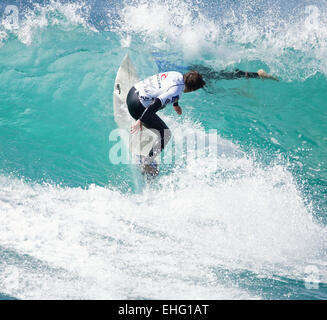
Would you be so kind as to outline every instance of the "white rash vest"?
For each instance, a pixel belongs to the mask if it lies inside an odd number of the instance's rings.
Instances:
[[[174,71],[168,71],[170,72],[160,73],[147,78],[144,80],[139,82],[134,86],[138,93],[140,101],[145,108],[149,107],[149,106],[156,98],[160,99],[163,107],[170,103],[174,103],[178,101],[183,93],[184,87],[183,75],[181,73]]]

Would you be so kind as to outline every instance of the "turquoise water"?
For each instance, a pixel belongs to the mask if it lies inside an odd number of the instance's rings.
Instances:
[[[161,0],[137,2],[89,1],[80,2],[60,1],[17,2],[18,25],[7,19],[6,2],[0,5],[0,138],[0,298],[37,299],[327,299],[326,223],[327,197],[327,60],[326,1],[283,4],[279,1],[203,2]],[[199,63],[218,71],[223,69],[256,71],[261,68],[279,77],[280,82],[251,79],[208,81],[209,94],[202,90],[184,95],[181,101],[184,116],[178,117],[170,107],[159,113],[172,130],[174,138],[167,148],[166,157],[175,149],[174,162],[165,161],[157,181],[145,183],[128,164],[113,164],[108,156],[115,142],[109,140],[110,133],[117,128],[113,115],[112,95],[115,75],[126,52],[131,55],[141,79],[171,66],[184,67]],[[183,138],[211,132],[218,154],[207,153],[204,145],[196,151],[183,148]]]

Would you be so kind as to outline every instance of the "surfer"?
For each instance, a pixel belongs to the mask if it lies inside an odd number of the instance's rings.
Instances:
[[[183,93],[192,92],[204,87],[205,83],[201,74],[196,71],[192,70],[184,74],[174,71],[157,74],[135,84],[129,91],[127,98],[128,109],[131,116],[137,121],[131,128],[132,135],[142,129],[142,125],[155,133],[159,137],[147,156],[144,160],[144,167],[151,166],[156,166],[154,159],[165,147],[171,138],[171,131],[162,119],[155,113],[172,103],[175,110],[178,115],[182,115],[182,109],[179,105],[179,101]]]
[[[127,98],[127,104],[130,115],[137,121],[131,128],[131,133],[133,134],[141,130],[143,125],[159,137],[147,156],[143,161],[143,165],[146,170],[156,169],[157,165],[154,159],[165,147],[171,138],[171,131],[162,119],[155,113],[163,108],[172,103],[175,110],[178,115],[182,115],[182,110],[179,105],[179,101],[183,92],[185,93],[192,92],[201,88],[204,88],[205,84],[202,74],[205,74],[205,78],[209,80],[233,79],[242,78],[257,78],[279,80],[268,74],[262,68],[256,72],[245,72],[237,69],[234,71],[216,71],[203,66],[196,66],[199,71],[191,70],[184,74],[174,71],[157,74],[135,84],[129,91]]]

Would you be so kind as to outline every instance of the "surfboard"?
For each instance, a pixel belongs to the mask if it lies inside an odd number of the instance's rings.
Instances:
[[[154,133],[143,126],[139,132],[134,134],[129,134],[131,125],[135,123],[135,121],[129,113],[126,100],[129,90],[139,81],[139,77],[131,59],[127,54],[124,58],[118,70],[115,81],[114,86],[113,102],[114,118],[119,128],[128,132],[129,141],[127,141],[130,153],[130,157],[131,163],[139,165],[141,172],[155,177],[159,171],[159,162],[160,158],[158,155],[155,160],[157,167],[145,166],[143,161],[148,155],[157,138],[157,137]]]

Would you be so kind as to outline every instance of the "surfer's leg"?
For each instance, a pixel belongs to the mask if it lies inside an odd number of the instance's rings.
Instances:
[[[144,122],[144,126],[153,132],[158,136],[158,139],[149,153],[149,158],[156,157],[165,147],[169,141],[171,137],[171,132],[170,130],[165,123],[159,116],[155,114],[145,123]]]

